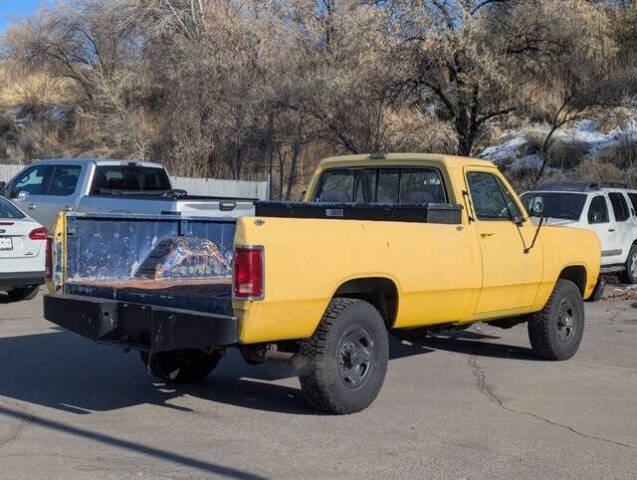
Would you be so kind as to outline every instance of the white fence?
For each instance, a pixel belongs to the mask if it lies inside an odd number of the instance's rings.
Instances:
[[[186,190],[190,195],[213,196],[236,197],[242,197],[262,199],[266,199],[268,194],[268,182],[223,180],[219,179],[209,179],[172,176],[171,181],[174,188]],[[8,181],[22,169],[25,165],[17,165],[5,164],[0,166],[0,181]]]

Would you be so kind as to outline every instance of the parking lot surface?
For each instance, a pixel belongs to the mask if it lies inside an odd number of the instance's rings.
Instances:
[[[308,408],[290,366],[283,364],[247,366],[235,350],[229,351],[214,373],[200,384],[175,388],[157,382],[146,373],[137,354],[97,345],[42,320],[42,295],[30,302],[4,303],[0,300],[0,462],[2,478],[83,479],[169,478],[180,479],[213,478],[429,478],[477,479],[496,478],[606,478],[637,479],[637,308],[629,301],[607,301],[586,305],[587,321],[583,343],[576,357],[566,362],[538,361],[531,354],[524,324],[506,331],[480,324],[450,336],[441,335],[415,342],[392,340],[388,375],[376,403],[363,412],[342,417],[322,415]]]

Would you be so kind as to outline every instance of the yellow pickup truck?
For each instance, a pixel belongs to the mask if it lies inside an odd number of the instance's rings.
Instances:
[[[147,369],[167,382],[193,382],[210,374],[227,347],[238,346],[248,363],[259,363],[275,357],[292,359],[310,404],[324,411],[341,414],[359,411],[373,402],[383,384],[388,361],[388,334],[406,330],[463,327],[482,320],[506,328],[526,321],[532,350],[542,359],[563,360],[575,355],[584,331],[584,300],[595,298],[599,290],[600,244],[594,232],[533,223],[508,182],[492,163],[476,159],[430,154],[374,154],[327,158],[319,164],[302,202],[256,202],[254,216],[222,219],[168,215],[60,214],[49,241],[47,266],[50,294],[44,297],[45,318],[97,342],[138,350]]]

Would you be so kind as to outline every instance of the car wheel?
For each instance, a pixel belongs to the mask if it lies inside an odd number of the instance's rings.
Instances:
[[[620,273],[620,282],[628,284],[633,284],[637,283],[637,245],[632,245],[627,258],[625,265],[625,270]]]
[[[39,290],[39,286],[33,286],[31,287],[24,287],[12,289],[7,292],[8,297],[11,302],[23,301],[30,300],[36,297]]]
[[[367,302],[358,299],[338,298],[331,302],[313,336],[301,342],[299,352],[301,358],[302,372],[299,377],[301,385],[311,405],[316,408],[334,414],[347,414],[359,411],[370,405],[376,398],[384,381],[388,360],[388,334],[383,319],[376,308]]]
[[[162,380],[172,383],[192,383],[206,378],[216,366],[224,354],[216,351],[208,353],[198,349],[184,349],[180,350],[164,351],[151,354],[145,351],[140,351],[140,356],[142,361],[148,370],[156,377]]]
[[[549,360],[565,360],[574,356],[578,349],[583,336],[585,315],[583,302],[580,290],[573,282],[559,278],[546,305],[542,311],[530,316],[528,323],[528,332],[531,345],[534,352],[538,357]]]

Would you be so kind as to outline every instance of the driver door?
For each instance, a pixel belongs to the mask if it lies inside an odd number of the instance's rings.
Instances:
[[[493,313],[522,310],[532,305],[541,280],[543,267],[543,248],[539,239],[534,248],[525,254],[525,248],[531,245],[536,228],[529,220],[523,220],[522,211],[508,187],[492,169],[473,167],[465,169],[465,177],[474,212],[475,229],[481,249],[483,273],[482,287],[475,312],[478,317]]]

